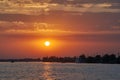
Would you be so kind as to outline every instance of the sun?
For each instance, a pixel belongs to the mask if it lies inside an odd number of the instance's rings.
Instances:
[[[51,42],[49,41],[45,41],[44,44],[47,48],[48,47],[51,45]]]

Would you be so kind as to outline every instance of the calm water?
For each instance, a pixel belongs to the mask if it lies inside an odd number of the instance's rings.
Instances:
[[[67,63],[47,63],[31,62],[27,62],[29,63],[23,62],[25,63],[0,63],[0,80],[120,80],[120,65],[118,64],[83,64]]]

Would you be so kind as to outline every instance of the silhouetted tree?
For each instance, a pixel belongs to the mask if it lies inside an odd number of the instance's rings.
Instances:
[[[43,57],[42,61],[44,62],[48,62],[48,57]]]
[[[94,57],[89,56],[88,58],[87,56],[86,62],[89,63],[95,63]]]
[[[86,57],[83,53],[83,55],[80,55],[79,58],[79,62],[82,63],[86,62]]]
[[[109,63],[110,59],[110,56],[107,54],[105,54],[102,58],[102,63]]]
[[[120,64],[120,56],[118,56],[117,61],[118,64]]]
[[[94,59],[95,61],[95,63],[101,63],[102,59],[101,61],[101,56],[100,55],[96,55]]]
[[[111,54],[109,57],[109,63],[116,63],[116,59],[117,61],[116,56],[115,54]]]

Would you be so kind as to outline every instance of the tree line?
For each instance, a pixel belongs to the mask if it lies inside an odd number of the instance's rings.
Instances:
[[[72,62],[75,63],[73,62],[78,63],[105,63],[116,64],[120,64],[120,56],[116,56],[115,54],[106,54],[102,56],[101,55],[91,56],[87,56],[83,54],[84,55],[80,55],[79,57],[74,56],[76,57],[57,57],[53,56],[49,57],[43,57],[42,61],[45,62],[63,62],[64,63],[68,62]]]
[[[69,57],[60,57],[52,56],[48,57],[38,58],[35,59],[31,58],[17,59],[0,59],[0,62],[55,62],[68,63],[68,62],[71,63],[103,63],[116,64],[120,64],[120,55],[116,56],[118,55],[112,54],[104,54],[103,56],[99,55],[91,56],[87,56],[83,54],[79,56]]]

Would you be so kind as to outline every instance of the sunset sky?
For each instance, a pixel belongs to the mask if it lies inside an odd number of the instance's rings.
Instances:
[[[0,58],[36,58],[46,56],[77,56],[81,54],[92,55],[96,54],[111,53],[116,53],[120,52],[120,0],[0,0]],[[45,46],[43,42],[48,41],[50,42],[50,46]]]

